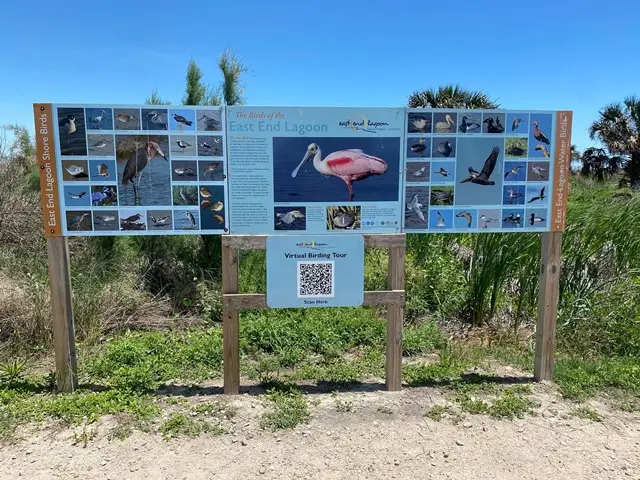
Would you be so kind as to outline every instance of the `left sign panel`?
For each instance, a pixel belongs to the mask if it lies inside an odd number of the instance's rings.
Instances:
[[[43,183],[43,210],[45,214],[45,233],[50,236],[63,235],[116,235],[221,234],[228,233],[225,127],[224,109],[219,107],[139,105],[99,105],[35,104],[36,142],[44,152],[43,129],[39,129],[39,112],[49,109],[51,118],[47,141],[52,151],[49,176],[56,187],[47,191],[48,182]],[[46,199],[50,196],[56,201],[58,230],[49,226]]]

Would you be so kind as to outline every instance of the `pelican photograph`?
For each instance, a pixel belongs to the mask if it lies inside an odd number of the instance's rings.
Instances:
[[[410,183],[413,182],[430,182],[430,162],[406,162],[405,181]]]
[[[141,129],[140,118],[140,110],[133,108],[115,108],[114,111],[114,124],[115,130],[126,130],[133,131]]]
[[[116,135],[117,180],[120,186],[119,191],[119,206],[150,205],[171,205],[171,199],[169,149],[168,136],[164,135]]]
[[[454,218],[454,228],[461,230],[470,230],[478,228],[478,214],[476,210],[472,209],[461,209],[455,211]]]
[[[502,223],[501,214],[501,210],[497,209],[480,209],[478,212],[478,227],[480,230],[491,229],[500,229]]]
[[[110,134],[87,134],[88,156],[104,156],[113,157],[115,154],[114,136]]]
[[[87,160],[62,160],[62,177],[63,181],[86,181],[89,179],[89,175],[88,164]]]
[[[198,206],[198,187],[195,185],[176,185],[174,184],[172,188],[172,204],[179,206],[179,205],[186,206]]]
[[[464,134],[478,134],[482,132],[482,115],[479,113],[471,111],[463,111],[458,114],[458,132]]]
[[[92,182],[116,182],[117,180],[116,160],[106,159],[103,160],[89,160],[89,175]]]
[[[154,131],[167,130],[169,122],[168,110],[160,108],[152,108],[144,109],[141,109],[141,124],[142,130],[150,130]]]
[[[328,206],[326,209],[326,224],[327,230],[361,230],[361,207],[344,205],[345,206]]]
[[[117,191],[117,185],[93,185],[91,188],[91,206],[117,206],[118,202]]]
[[[185,157],[195,157],[197,152],[196,137],[194,136],[171,135],[170,140],[170,152],[172,157],[180,156]]]
[[[489,114],[483,114],[482,132],[490,134],[505,134],[505,126],[504,126],[506,122],[504,113],[493,113]]]
[[[529,132],[529,113],[507,113],[506,120],[507,134],[512,135],[527,135]]]
[[[93,217],[93,221],[94,231],[119,231],[119,215],[117,210],[101,210],[99,211],[94,211]]]
[[[85,184],[80,184],[76,185],[65,185],[63,190],[64,198],[64,205],[67,207],[89,207],[91,204],[90,186]]]
[[[172,180],[175,182],[194,182],[198,180],[198,162],[194,160],[179,160],[171,159],[171,168]]]
[[[524,209],[512,208],[506,208],[502,210],[501,218],[502,224],[502,228],[506,229],[510,229],[523,228],[525,220],[525,213]]]
[[[57,108],[58,120],[58,129],[60,152],[62,156],[87,156],[87,151],[85,114],[83,108]]]
[[[200,160],[198,163],[199,174],[199,178],[203,181],[220,181],[224,180],[224,166],[222,161],[206,160]]]
[[[226,208],[224,194],[224,186],[218,185],[201,184],[198,191],[201,222],[201,226],[202,230],[224,230],[225,226]]]
[[[196,209],[177,209],[173,211],[174,229],[175,231],[184,230],[200,230],[200,212]]]
[[[430,191],[429,187],[425,186],[426,187],[406,187],[404,206],[404,225],[406,229],[413,229],[426,230],[428,225],[428,214]]]
[[[432,114],[429,112],[412,112],[408,113],[407,120],[407,133],[431,133],[432,121]]]
[[[532,182],[543,182],[549,180],[550,170],[550,162],[544,162],[530,161],[527,165],[527,181]]]
[[[120,226],[120,230],[125,231],[133,230],[138,231],[147,231],[146,213],[144,209],[124,209],[119,211]]]
[[[431,139],[427,137],[409,137],[407,140],[407,158],[427,158],[431,156]]]
[[[505,141],[505,158],[526,158],[528,153],[528,143],[527,138],[521,137],[507,137]]]
[[[435,208],[431,208],[429,212],[429,230],[437,231],[440,230],[449,230],[453,229],[454,225],[454,210],[448,210]]]
[[[224,152],[224,146],[223,137],[219,135],[197,135],[197,156],[223,156]]]
[[[86,115],[87,127],[87,131],[94,130],[113,130],[113,110],[110,108],[85,108]]]
[[[87,210],[67,210],[65,213],[67,230],[72,233],[78,231],[92,231],[93,227],[91,211]]]
[[[302,206],[290,206],[286,207],[274,207],[274,230],[306,230],[306,207]]]
[[[432,206],[436,205],[441,206],[450,206],[454,204],[454,186],[432,186],[430,192],[430,205]]]
[[[149,231],[168,231],[173,230],[173,212],[170,210],[147,210],[147,225]]]
[[[502,205],[523,205],[525,202],[525,185],[509,185],[503,187],[503,194]]]
[[[456,205],[470,206],[475,205],[502,205],[503,162],[504,158],[503,147],[505,142],[500,139],[484,137],[465,137],[458,139],[457,144],[458,152],[455,166],[456,170]]]
[[[431,182],[434,184],[451,184],[455,183],[456,167],[454,162],[448,161],[431,161]]]
[[[170,129],[176,131],[195,131],[196,127],[195,114],[195,110],[189,109],[171,109],[169,112],[169,121]]]
[[[534,229],[539,228],[545,228],[548,226],[547,221],[548,213],[546,208],[527,208],[525,215],[524,228]]]
[[[529,133],[529,157],[542,157],[549,158],[551,149],[551,136],[552,118],[551,114],[531,114],[531,123]]]
[[[222,131],[221,110],[197,110],[196,114],[197,120],[197,131]]]
[[[457,122],[458,116],[456,112],[435,112],[433,120],[433,134],[447,134],[456,133],[457,129]]]
[[[433,138],[432,158],[455,158],[457,153],[456,144],[456,138],[452,137],[445,137],[441,138]]]
[[[307,137],[273,137],[273,146],[274,202],[280,203],[366,201],[397,201],[399,197],[400,181],[400,138],[346,138],[326,137],[314,139]]]

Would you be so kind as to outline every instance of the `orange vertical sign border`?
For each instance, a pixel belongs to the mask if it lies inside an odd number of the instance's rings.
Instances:
[[[58,187],[58,176],[55,149],[54,122],[52,105],[36,103],[34,108],[35,134],[37,160],[39,172],[44,234],[47,238],[62,236],[61,220]]]
[[[552,198],[550,231],[555,232],[560,232],[564,231],[566,224],[566,215],[568,195],[571,157],[571,145],[572,111],[557,111],[556,116],[555,148],[554,159],[553,194]]]

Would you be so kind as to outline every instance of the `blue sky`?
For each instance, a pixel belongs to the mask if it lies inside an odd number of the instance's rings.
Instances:
[[[634,0],[614,0],[605,4],[589,0],[458,2],[407,1],[403,2],[325,0],[321,2],[279,1],[214,2],[201,0],[180,3],[157,0],[152,3],[132,0],[103,2],[55,2],[34,0],[4,3],[0,39],[3,49],[0,70],[0,124],[17,122],[33,127],[31,104],[36,101],[91,103],[142,103],[155,86],[161,96],[179,104],[183,94],[185,68],[191,56],[200,64],[209,83],[219,82],[216,60],[221,51],[231,47],[251,69],[245,79],[247,100],[249,105],[405,106],[408,95],[415,90],[456,82],[466,88],[484,90],[506,109],[569,109],[575,111],[573,141],[582,148],[590,144],[586,130],[603,105],[640,92],[640,64],[637,59],[639,4]]]

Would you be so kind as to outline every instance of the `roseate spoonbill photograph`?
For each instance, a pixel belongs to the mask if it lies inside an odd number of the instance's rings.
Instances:
[[[93,220],[94,231],[117,231],[119,222],[119,215],[117,210],[102,210],[98,211],[94,211]]]
[[[328,206],[326,210],[327,217],[326,222],[327,230],[361,230],[361,206],[351,206],[345,205],[343,206]]]
[[[225,230],[224,219],[226,215],[225,195],[224,186],[220,185],[205,184],[200,186],[199,192],[200,222],[201,230]]]
[[[88,164],[87,160],[62,160],[62,177],[63,181],[86,181],[89,179],[89,175]]]
[[[119,182],[121,186],[119,190],[119,205],[167,205],[171,204],[170,170],[168,137],[159,135],[116,135],[116,156]]]
[[[406,187],[404,206],[404,225],[406,229],[423,230],[427,230],[428,218],[429,196],[429,186],[423,187]]]
[[[85,108],[87,124],[87,130],[113,130],[113,112],[111,108]]]
[[[82,231],[93,231],[91,211],[87,210],[70,210],[65,212],[67,229],[69,232]]]
[[[114,124],[115,130],[128,130],[133,131],[141,129],[140,120],[141,112],[140,114],[140,109],[130,108],[114,108]]]
[[[88,134],[87,139],[89,156],[104,156],[113,157],[115,154],[115,149],[114,136],[110,134]]]
[[[428,112],[412,112],[408,113],[407,120],[407,133],[432,133],[432,113]]]
[[[407,139],[407,157],[410,158],[427,158],[431,156],[431,139],[426,137],[421,137],[417,138],[411,137]]]
[[[508,113],[506,119],[506,130],[507,134],[512,135],[516,135],[521,134],[527,135],[529,131],[529,113]]]
[[[274,230],[306,230],[306,207],[302,206],[289,206],[285,207],[274,207]]]
[[[498,205],[502,204],[503,163],[504,159],[503,149],[504,143],[501,139],[476,136],[457,138],[457,158],[455,163],[456,175],[456,193],[455,204],[463,206],[484,205]]]
[[[400,140],[396,138],[341,138],[329,137],[314,139],[307,137],[273,137],[273,145],[275,202],[329,202],[356,201],[393,201],[399,199],[400,181]]]
[[[528,150],[528,142],[527,138],[521,137],[507,137],[505,141],[505,158],[526,158]]]
[[[222,129],[221,110],[197,110],[196,114],[197,124],[197,131],[221,131]]]
[[[440,134],[455,133],[457,129],[457,113],[453,112],[435,112],[433,120],[433,133]]]
[[[549,180],[550,166],[549,162],[529,162],[527,166],[527,181],[532,182],[543,182]]]
[[[223,156],[224,153],[223,144],[224,141],[222,136],[218,135],[213,136],[203,135],[198,135],[197,140],[197,156]]]
[[[59,141],[61,155],[70,156],[87,156],[87,145],[85,133],[85,113],[83,108],[57,108],[58,119]]]
[[[405,182],[430,182],[430,162],[407,162],[406,165]]]
[[[170,129],[180,131],[195,131],[196,127],[195,114],[195,110],[189,109],[170,109],[169,115]]]
[[[529,157],[544,157],[545,148],[547,152],[551,151],[552,144],[550,136],[551,135],[552,117],[550,114],[532,114],[529,135]],[[545,147],[541,148],[536,149],[536,147]]]
[[[169,231],[173,229],[173,212],[170,210],[164,210],[161,209],[157,210],[147,210],[147,222],[148,230],[163,231]]]

